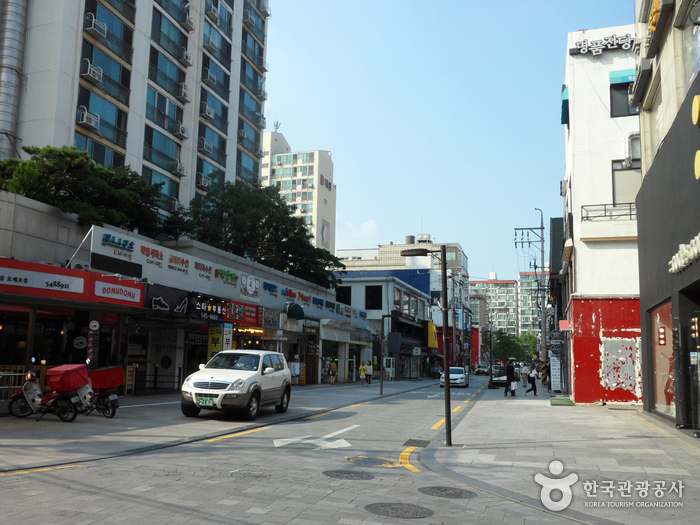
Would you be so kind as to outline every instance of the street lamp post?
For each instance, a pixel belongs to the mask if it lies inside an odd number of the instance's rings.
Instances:
[[[449,321],[448,316],[448,310],[446,252],[446,245],[442,245],[440,250],[441,258],[442,298],[442,303],[441,307],[443,320],[443,358],[444,380],[445,402],[445,412],[446,446],[452,446],[451,421],[450,377],[449,343],[448,330]],[[422,248],[401,250],[401,256],[409,257],[418,256],[426,256],[432,253],[437,253],[437,250],[430,250]]]

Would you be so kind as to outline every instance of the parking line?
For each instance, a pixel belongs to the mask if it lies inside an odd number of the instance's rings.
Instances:
[[[72,468],[83,467],[83,465],[71,465],[69,466],[64,466],[52,468],[47,468],[22,471],[6,473],[0,473],[0,476],[9,476],[27,474],[52,471],[62,469]]]
[[[247,431],[245,431],[225,436],[208,440],[205,441],[207,442],[215,442],[221,440],[240,436],[269,429],[273,427],[267,426],[269,427],[264,427]]]
[[[405,467],[413,472],[421,472],[421,470],[417,468],[410,463],[410,457],[411,453],[419,447],[408,447],[404,452],[400,454],[400,463]]]
[[[452,412],[455,413],[461,409],[463,407],[460,405],[458,406],[454,409],[453,408]]]
[[[430,428],[434,430],[435,430],[440,428],[445,422],[445,418],[442,419],[432,427]]]

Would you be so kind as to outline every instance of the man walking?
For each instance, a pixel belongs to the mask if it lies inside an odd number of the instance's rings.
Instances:
[[[515,380],[515,371],[514,362],[511,360],[509,360],[506,369],[506,386],[504,392],[504,397],[507,397],[509,391],[511,392],[511,396],[515,396],[515,392],[511,390],[511,385]]]
[[[366,367],[366,379],[368,386],[371,385],[371,382],[373,370],[372,368],[371,361],[368,361]]]

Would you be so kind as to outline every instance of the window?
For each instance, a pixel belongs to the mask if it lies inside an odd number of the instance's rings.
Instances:
[[[610,88],[611,104],[611,117],[615,118],[616,117],[635,115],[639,113],[639,107],[631,108],[629,104],[629,99],[628,92],[633,82],[627,82],[625,83],[621,83],[611,84]]]
[[[154,171],[149,168],[144,166],[142,170],[143,174],[152,185],[163,183],[161,187],[161,192],[163,195],[171,197],[177,200],[179,196],[179,183],[176,181],[156,171]]]
[[[124,165],[125,161],[125,156],[102,144],[92,139],[75,132],[74,143],[76,149],[87,152],[91,159],[97,163],[107,167],[119,167]]]
[[[203,174],[203,176],[209,178],[213,184],[223,185],[225,176],[223,171],[219,168],[199,156],[197,159],[197,172]]]
[[[105,51],[84,40],[82,49],[81,58],[89,60],[92,66],[101,68],[103,73],[102,82],[98,85],[101,89],[121,102],[128,105],[130,92],[129,88],[131,71],[109,56]],[[81,73],[86,73],[87,62],[81,65]]]
[[[653,362],[654,372],[654,397],[653,401],[655,410],[675,418],[675,372],[674,368],[672,306],[671,302],[667,302],[651,312],[652,319],[651,328],[653,332],[650,338],[652,342],[654,354]]]
[[[90,112],[99,115],[100,119],[100,133],[106,139],[122,147],[126,147],[126,141],[127,113],[120,109],[114,104],[102,97],[80,85],[78,96],[78,106],[83,106]]]
[[[662,87],[660,82],[656,92],[654,95],[649,116],[650,122],[649,128],[651,141],[650,142],[652,156],[655,156],[662,137],[662,116],[663,110]]]
[[[259,163],[254,159],[239,149],[237,155],[237,169],[236,174],[244,180],[252,183],[256,183]],[[287,189],[291,189],[291,181],[285,181],[290,183]]]
[[[214,109],[215,117],[209,122],[215,127],[226,134],[228,133],[228,106],[222,102],[219,98],[215,96],[204,88],[201,88],[201,102]]]
[[[369,285],[365,287],[365,310],[382,310],[382,285]]]
[[[336,301],[346,305],[351,306],[351,286],[341,286],[336,288]]]
[[[617,205],[635,203],[637,193],[641,186],[642,181],[641,164],[641,160],[633,160],[630,168],[624,168],[621,161],[613,162],[613,204]]]
[[[700,67],[700,26],[694,24],[688,16],[683,27],[682,35],[683,39],[683,45],[682,49],[685,78],[686,83],[685,87],[687,91],[695,78]]]

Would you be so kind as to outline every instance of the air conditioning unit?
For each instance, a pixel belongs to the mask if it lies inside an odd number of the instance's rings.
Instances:
[[[213,54],[217,53],[219,48],[215,41],[209,36],[211,35],[205,35],[204,39],[204,43],[203,47],[209,52]]]
[[[206,11],[205,12],[206,16],[216,23],[218,23],[220,15],[217,7],[212,3],[213,4],[208,4],[206,7]]]
[[[247,134],[245,130],[239,130],[238,133],[238,138],[242,140],[246,140],[247,138]]]
[[[173,197],[172,196],[168,202],[167,200],[166,207],[166,211],[173,212],[177,211],[179,206],[179,203],[177,199]]]
[[[268,96],[266,91],[262,86],[257,89],[257,96],[263,100],[265,100],[269,97]]]
[[[185,47],[181,47],[180,50],[180,55],[178,61],[179,59],[180,64],[186,67],[190,67],[193,63],[191,54],[189,53]]]
[[[204,102],[201,104],[200,117],[205,120],[210,120],[214,118],[215,114],[214,108],[209,106]]]
[[[201,152],[212,153],[213,151],[213,144],[205,139],[204,137],[200,137],[198,143],[198,150]]]
[[[176,160],[173,164],[172,173],[179,176],[184,176],[185,174],[185,165],[181,162]]]
[[[261,156],[263,156],[265,152],[263,151],[263,147],[259,145],[255,145],[255,154]]]
[[[189,7],[185,9],[184,14],[180,23],[184,29],[188,32],[193,32],[195,27],[194,20],[190,15]]]
[[[73,269],[79,270],[83,270],[87,271],[90,270],[90,263],[87,261],[75,259],[73,259],[70,264],[70,268]]]
[[[100,126],[100,116],[96,114],[90,113],[85,106],[79,106],[78,111],[77,124],[88,129],[93,130],[98,130]]]
[[[262,128],[265,128],[266,126],[266,121],[265,117],[260,114],[261,113],[256,113],[256,118],[257,120],[256,124]]]
[[[84,29],[87,33],[97,39],[101,39],[107,37],[107,26],[105,23],[98,21],[93,13],[88,12],[85,16]]]
[[[210,187],[212,182],[210,178],[205,176],[200,172],[201,173],[197,173],[196,180],[196,186],[201,189],[206,189]]]
[[[174,135],[178,137],[179,138],[184,140],[189,138],[189,134],[187,128],[179,121],[175,123],[174,131]]]
[[[178,88],[178,92],[177,99],[184,103],[189,103],[191,100],[191,98],[188,86],[184,82],[180,82]]]
[[[266,0],[259,0],[258,3],[258,7],[262,15],[267,18],[271,16],[271,12],[268,1]]]
[[[249,10],[245,10],[243,13],[243,24],[248,27],[255,25],[255,23]]]
[[[257,56],[259,57],[256,57],[256,66],[264,72],[268,72],[268,63],[261,56]]]
[[[212,87],[216,86],[217,82],[217,78],[216,77],[209,69],[210,68],[203,68],[202,79],[203,82],[208,85]]]
[[[101,83],[103,76],[103,72],[102,68],[94,66],[91,64],[89,59],[83,58],[81,61],[81,77],[93,83]]]

